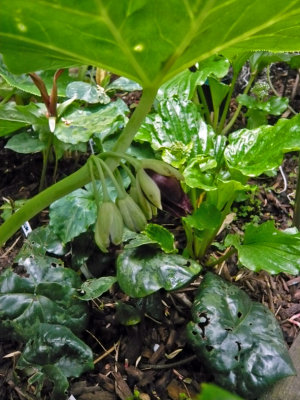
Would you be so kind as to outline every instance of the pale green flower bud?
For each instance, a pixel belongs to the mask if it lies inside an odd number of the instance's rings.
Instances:
[[[144,230],[147,224],[146,218],[143,212],[136,202],[127,194],[122,198],[118,198],[116,201],[117,207],[118,205],[120,211],[123,218],[124,223],[127,227],[129,229],[133,231],[138,232]]]
[[[124,225],[122,216],[116,204],[111,201],[106,201],[99,206],[97,219],[95,229],[95,241],[99,248],[104,252],[108,252],[108,248],[111,242],[116,245],[121,243],[123,235],[123,231]]]
[[[162,161],[154,159],[143,159],[139,161],[143,169],[149,169],[161,175],[167,176],[171,176],[177,179],[177,180],[181,180],[184,178],[183,177],[179,171],[170,165]]]
[[[152,204],[156,207],[160,209],[162,209],[161,200],[161,194],[159,189],[157,185],[152,178],[148,175],[144,169],[140,168],[137,172],[136,177],[137,184],[139,184],[142,191],[145,196],[149,201]]]

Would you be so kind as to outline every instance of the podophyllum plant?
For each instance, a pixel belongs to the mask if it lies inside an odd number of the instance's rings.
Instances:
[[[263,126],[253,130],[240,130],[231,135],[228,145],[224,134],[229,132],[233,123],[226,124],[226,101],[223,114],[219,112],[222,97],[228,99],[233,86],[226,88],[212,76],[208,79],[213,90],[212,101],[214,116],[211,121],[200,86],[199,96],[204,106],[203,113],[211,127],[201,117],[195,103],[176,98],[164,100],[158,106],[158,113],[150,115],[142,126],[160,87],[178,74],[196,63],[203,63],[215,54],[221,54],[232,62],[235,80],[241,66],[249,56],[248,52],[265,49],[272,51],[298,51],[300,47],[300,1],[243,1],[220,2],[209,0],[193,2],[176,0],[155,2],[142,0],[121,2],[96,0],[86,3],[63,0],[54,3],[47,1],[42,2],[13,0],[1,3],[0,26],[0,50],[10,71],[15,74],[50,68],[67,68],[78,64],[98,66],[138,82],[143,88],[143,94],[139,104],[112,148],[113,153],[96,156],[76,172],[32,198],[0,227],[0,243],[4,244],[22,224],[55,201],[77,189],[83,198],[91,188],[79,189],[93,180],[95,196],[98,191],[96,180],[101,180],[105,204],[99,205],[98,216],[103,214],[102,206],[110,201],[105,190],[104,172],[110,177],[118,193],[117,205],[122,217],[107,221],[107,232],[97,232],[100,248],[107,250],[108,238],[117,244],[120,240],[120,232],[114,228],[124,222],[130,229],[141,230],[145,225],[142,214],[150,211],[149,207],[160,206],[157,188],[148,193],[143,184],[150,179],[132,163],[123,168],[134,184],[138,182],[142,193],[129,196],[123,187],[118,167],[121,161],[129,161],[126,153],[133,140],[146,140],[141,134],[146,131],[154,147],[155,123],[161,128],[157,140],[163,158],[180,168],[194,207],[194,213],[184,219],[188,242],[186,253],[200,260],[218,231],[238,192],[245,190],[246,177],[255,176],[279,166],[285,151],[300,149],[298,115],[289,121],[281,120],[274,126]],[[196,351],[215,372],[216,381],[250,399],[278,379],[293,373],[292,365],[284,348],[282,337],[272,315],[260,305],[253,305],[245,294],[207,273],[193,307],[193,319],[188,328],[189,338]],[[134,297],[143,297],[160,289],[173,290],[188,282],[202,270],[199,264],[172,253],[162,236],[151,225],[145,229],[148,234],[138,245],[130,245],[119,257],[117,263],[117,281],[125,292]],[[250,224],[243,239],[236,236],[227,237],[227,244],[238,250],[240,262],[252,270],[265,269],[273,273],[283,271],[294,273],[299,270],[300,234],[277,231],[270,222],[257,227]],[[32,285],[30,278],[20,281],[9,271],[2,289],[2,306],[11,290],[16,291],[25,286],[36,294],[35,284],[42,291],[39,279]],[[39,366],[40,373],[49,373],[56,383],[56,389],[61,394],[65,388],[66,376],[58,365],[52,368]],[[41,340],[51,342],[47,336],[47,322],[40,316],[39,335],[35,337],[34,345],[38,348]],[[169,248],[170,254],[150,251],[139,244],[162,243],[162,248]],[[169,126],[164,113],[171,113],[180,119],[181,125],[174,128]],[[32,363],[29,346],[21,366]],[[182,153],[186,159],[177,161],[173,151]],[[167,132],[171,143],[161,145],[165,138],[161,133]],[[59,376],[64,376],[64,385],[59,387]],[[199,190],[207,193],[204,201],[199,195]],[[90,365],[90,357],[86,354],[85,365]],[[51,322],[56,335],[60,327],[54,327],[55,321]],[[83,369],[76,369],[72,373],[75,377]],[[14,283],[8,290],[6,280]],[[279,263],[278,259],[286,259],[285,264]],[[6,321],[10,321],[10,316],[4,313]],[[275,375],[271,366],[277,364]],[[251,339],[247,334],[253,328]],[[250,77],[249,90],[254,78]],[[215,286],[220,296],[215,296]],[[5,313],[6,307],[1,307],[1,312]],[[266,331],[265,319],[270,330]],[[200,85],[192,79],[194,86]]]

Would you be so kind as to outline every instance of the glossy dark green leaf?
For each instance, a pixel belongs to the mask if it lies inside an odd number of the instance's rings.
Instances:
[[[58,2],[29,0],[25,2],[20,0],[13,0],[2,3],[0,25],[1,51],[9,68],[16,73],[50,68],[67,67],[80,64],[98,66],[141,83],[144,88],[154,84],[158,87],[173,76],[197,62],[229,49],[233,53],[265,49],[272,51],[298,51],[300,44],[300,4],[292,0],[262,1],[235,0],[219,4],[213,1],[203,0],[198,2],[175,0],[153,2],[149,0],[125,0],[120,4],[119,0],[80,2],[69,0],[58,0]]]
[[[213,384],[209,383],[203,383],[201,386],[201,394],[197,396],[197,400],[242,400],[242,398],[223,389]]]
[[[250,400],[259,397],[263,391],[280,379],[291,375],[295,373],[280,327],[275,317],[266,307],[259,303],[251,301],[247,294],[232,284],[211,273],[207,272],[196,296],[192,309],[193,321],[188,324],[187,329],[188,339],[202,363],[213,373],[216,383]]]
[[[261,101],[252,96],[248,96],[247,94],[242,94],[237,97],[237,101],[241,104],[249,108],[264,111],[269,114],[274,115],[281,115],[287,108],[289,103],[289,99],[285,97],[281,97],[273,96],[269,98],[269,99],[265,101]]]
[[[74,297],[81,285],[80,278],[73,270],[60,266],[56,263],[56,259],[44,256],[36,255],[20,259],[19,263],[25,267],[28,275],[22,277],[14,273],[11,269],[7,269],[0,277],[0,336],[4,338],[9,336],[18,338],[24,340],[28,339],[33,335],[39,324],[43,322],[55,324],[60,323],[72,329],[75,333],[83,330],[87,321],[87,313],[86,304]]]
[[[229,66],[229,61],[222,57],[218,56],[214,56],[198,64],[197,69],[194,73],[189,70],[184,71],[177,75],[159,88],[157,96],[158,100],[168,99],[174,96],[177,96],[185,100],[191,100],[195,92],[197,86],[204,84],[208,76],[214,76],[218,78],[222,78],[227,74]]]
[[[51,204],[50,209],[50,226],[53,231],[65,244],[75,237],[88,230],[91,225],[95,223],[97,215],[97,209],[93,194],[91,192],[84,189],[79,189],[75,191]]]
[[[248,176],[257,176],[266,171],[276,168],[282,163],[283,155],[285,152],[300,150],[300,114],[289,120],[281,119],[273,126],[263,126],[252,130],[244,129],[237,131],[230,135],[229,139],[230,143],[225,150],[225,156],[228,166],[237,170]]]
[[[93,107],[82,109],[77,108],[79,107],[71,107],[63,114],[63,118],[57,123],[55,131],[55,136],[63,142],[67,143],[76,144],[80,142],[87,142],[93,134],[97,134],[103,139],[108,135],[114,133],[119,128],[125,125],[126,121],[127,121],[126,116],[128,109],[126,105],[122,100],[119,99],[104,106]]]
[[[300,266],[300,233],[291,233],[287,231],[280,231],[274,228],[274,221],[269,221],[258,226],[251,224],[247,225],[242,243],[241,244],[239,235],[229,235],[226,239],[226,245],[232,245],[238,250],[239,260],[242,264],[251,270],[256,271],[264,270],[272,274],[276,274],[283,272],[295,275],[299,274]]]
[[[117,277],[118,283],[123,291],[131,297],[143,297],[155,292],[162,288],[166,290],[174,290],[183,286],[188,283],[191,279],[201,271],[201,266],[193,260],[186,259],[179,255],[171,254],[166,254],[150,246],[142,246],[137,248],[124,250],[119,256],[117,260]]]
[[[23,369],[33,368],[39,371],[52,381],[54,385],[52,395],[56,400],[65,399],[67,394],[65,392],[68,387],[68,383],[67,378],[72,377],[78,377],[85,372],[93,369],[93,355],[91,349],[81,340],[73,334],[71,330],[64,326],[58,325],[52,325],[45,323],[41,323],[32,338],[26,345],[24,350],[17,364],[18,368]]]
[[[67,97],[82,100],[88,103],[99,103],[106,104],[110,102],[110,98],[105,94],[104,89],[95,85],[89,83],[78,81],[74,81],[69,84],[66,89],[66,93]]]
[[[94,299],[99,297],[104,293],[109,290],[112,286],[117,280],[116,277],[110,276],[105,276],[97,279],[95,278],[86,280],[81,286],[80,293],[84,293],[83,294],[78,296],[81,300],[85,300],[86,301]]]

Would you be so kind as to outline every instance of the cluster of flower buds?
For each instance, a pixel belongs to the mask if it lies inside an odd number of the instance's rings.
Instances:
[[[131,157],[123,155],[123,158],[133,166],[135,171],[135,176],[131,171],[131,169],[123,165],[131,180],[129,193],[126,192],[119,174],[119,180],[102,159],[94,156],[92,158],[102,184],[103,194],[103,202],[98,205],[98,214],[95,229],[95,240],[98,246],[103,252],[107,252],[110,244],[119,245],[122,240],[124,226],[133,231],[139,232],[145,229],[147,221],[157,214],[157,209],[161,209],[165,208],[170,211],[176,216],[181,216],[186,214],[191,211],[191,205],[179,182],[182,178],[181,174],[175,169],[169,165],[161,161],[153,159],[136,160]],[[117,198],[115,204],[109,197],[104,177],[104,171],[112,181],[117,191]],[[91,169],[92,180],[94,179],[94,175]]]

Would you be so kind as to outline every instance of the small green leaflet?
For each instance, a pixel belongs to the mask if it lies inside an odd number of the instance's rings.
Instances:
[[[258,226],[251,224],[247,226],[242,243],[239,242],[241,238],[237,235],[228,235],[225,242],[227,246],[232,245],[238,250],[239,260],[243,265],[251,270],[256,271],[264,270],[272,274],[276,274],[283,272],[295,275],[299,274],[300,266],[300,233],[291,233],[277,230],[274,225],[274,221],[269,221]]]
[[[80,293],[84,293],[83,295],[79,295],[78,298],[79,298],[86,301],[94,299],[99,297],[104,293],[110,289],[113,284],[117,281],[116,277],[110,276],[104,276],[106,277],[101,277],[97,279],[89,279],[84,282],[81,286]]]

